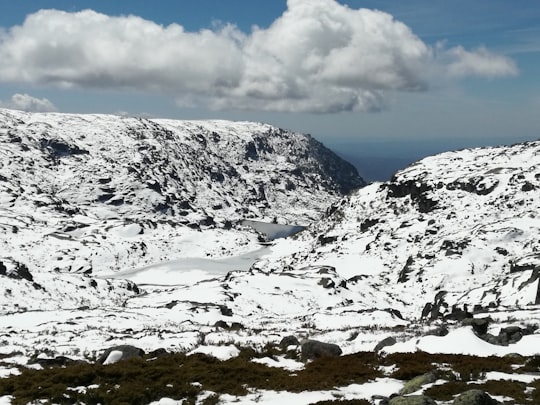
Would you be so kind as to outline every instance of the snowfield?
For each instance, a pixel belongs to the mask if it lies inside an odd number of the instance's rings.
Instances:
[[[288,336],[337,344],[345,355],[377,349],[381,354],[425,352],[482,356],[535,355],[539,353],[540,286],[540,142],[445,153],[425,159],[396,174],[390,182],[365,185],[353,169],[311,138],[262,124],[155,120],[92,115],[30,114],[0,109],[0,219],[2,255],[0,267],[0,372],[3,377],[19,373],[18,366],[32,364],[38,355],[95,360],[105,349],[118,345],[134,345],[148,353],[162,348],[170,352],[203,353],[223,360],[238,356],[240,348],[250,347],[259,350]],[[244,396],[221,395],[220,403],[308,403],[336,398],[351,399],[387,396],[402,389],[403,382],[385,377],[368,383],[309,393],[291,393],[260,390]],[[286,357],[266,357],[256,361],[274,369],[301,370],[306,364]],[[121,359],[119,352],[111,352],[109,364]],[[387,338],[394,342],[379,348],[377,344]],[[163,398],[158,404],[183,403]]]

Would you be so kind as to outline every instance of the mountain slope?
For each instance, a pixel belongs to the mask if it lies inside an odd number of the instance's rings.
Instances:
[[[333,282],[340,294],[352,302],[341,311],[350,306],[372,309],[390,308],[398,310],[406,319],[417,319],[423,316],[434,318],[445,316],[458,309],[478,310],[491,308],[510,309],[540,304],[540,238],[540,141],[505,147],[465,150],[446,153],[427,158],[397,173],[390,182],[371,185],[359,190],[330,207],[325,217],[298,236],[296,251],[291,255],[276,255],[256,264],[257,268],[267,272],[280,272],[284,269],[304,269],[305,273],[317,274],[321,266],[329,266],[327,272],[337,278]]]
[[[203,253],[210,255],[225,255],[255,240],[245,232],[229,228],[236,222],[246,218],[284,223],[307,224],[320,216],[328,202],[364,184],[354,168],[309,136],[282,130],[265,124],[212,121],[198,122],[143,119],[100,115],[32,114],[0,109],[0,194],[3,234],[0,238],[12,258],[35,269],[77,272],[108,271],[138,267],[183,255],[187,245],[181,246],[181,240],[202,229],[209,230],[209,241]]]

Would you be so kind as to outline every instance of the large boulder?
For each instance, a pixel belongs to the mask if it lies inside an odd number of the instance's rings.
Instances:
[[[296,346],[300,345],[300,343],[296,337],[292,335],[290,335],[282,338],[279,344],[280,347],[284,349],[285,349],[290,346]]]
[[[381,341],[375,346],[373,350],[376,352],[377,352],[384,348],[384,347],[391,346],[397,343],[396,339],[393,337],[387,337]]]
[[[314,340],[307,340],[301,344],[301,349],[302,359],[307,360],[314,359],[322,357],[336,357],[342,355],[342,350],[338,345],[334,344],[326,343]]]
[[[389,400],[389,405],[437,405],[435,401],[429,397],[422,395],[413,395],[411,396],[398,396],[393,398]]]
[[[501,403],[492,398],[485,392],[477,389],[473,389],[465,392],[456,397],[452,403],[452,405],[497,405]]]
[[[488,327],[491,320],[488,316],[484,318],[466,318],[462,321],[462,325],[467,326],[472,326],[473,329],[475,333],[479,336],[481,336],[487,333]]]
[[[138,357],[142,357],[145,353],[142,349],[129,345],[120,345],[108,349],[101,355],[97,361],[100,364],[106,365],[114,363],[132,358]]]
[[[432,371],[413,378],[405,384],[399,392],[398,391],[399,395],[405,395],[410,394],[419,390],[423,386],[427,384],[435,382],[438,378],[437,373]]]

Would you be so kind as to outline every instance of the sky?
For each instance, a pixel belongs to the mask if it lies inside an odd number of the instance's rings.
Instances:
[[[197,0],[120,1],[98,0],[30,0],[0,3],[0,106],[31,111],[54,111],[76,113],[108,113],[184,119],[223,119],[261,121],[312,135],[350,159],[399,157],[410,159],[443,150],[532,140],[539,138],[540,108],[540,2],[524,0],[402,0]]]

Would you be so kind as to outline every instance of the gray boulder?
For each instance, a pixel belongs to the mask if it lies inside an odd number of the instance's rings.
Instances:
[[[142,357],[145,353],[142,349],[129,345],[119,345],[105,350],[102,354],[97,361],[97,363],[102,364],[111,364],[132,358],[138,357]]]
[[[322,357],[337,357],[342,354],[342,350],[338,345],[334,344],[326,343],[314,340],[307,340],[301,345],[301,349],[302,359],[307,360],[314,359]]]
[[[300,343],[296,337],[292,335],[290,335],[282,338],[279,344],[280,347],[285,349],[290,346],[296,346],[300,345]]]
[[[396,339],[392,337],[387,337],[381,341],[375,346],[374,351],[377,352],[381,350],[382,348],[393,345],[397,343]]]
[[[476,334],[480,336],[486,334],[488,329],[489,324],[491,320],[490,318],[486,317],[484,318],[466,318],[461,322],[465,326],[472,326],[473,329]]]
[[[477,389],[473,389],[465,392],[456,397],[452,403],[452,405],[497,405],[501,402],[496,401],[483,391]]]
[[[419,390],[423,386],[427,384],[435,382],[438,378],[437,373],[435,372],[429,372],[422,375],[415,377],[406,383],[398,393],[400,395],[405,395],[410,394]]]
[[[389,400],[389,405],[437,405],[435,401],[429,397],[422,395],[413,395],[411,396],[398,396],[393,398]]]

